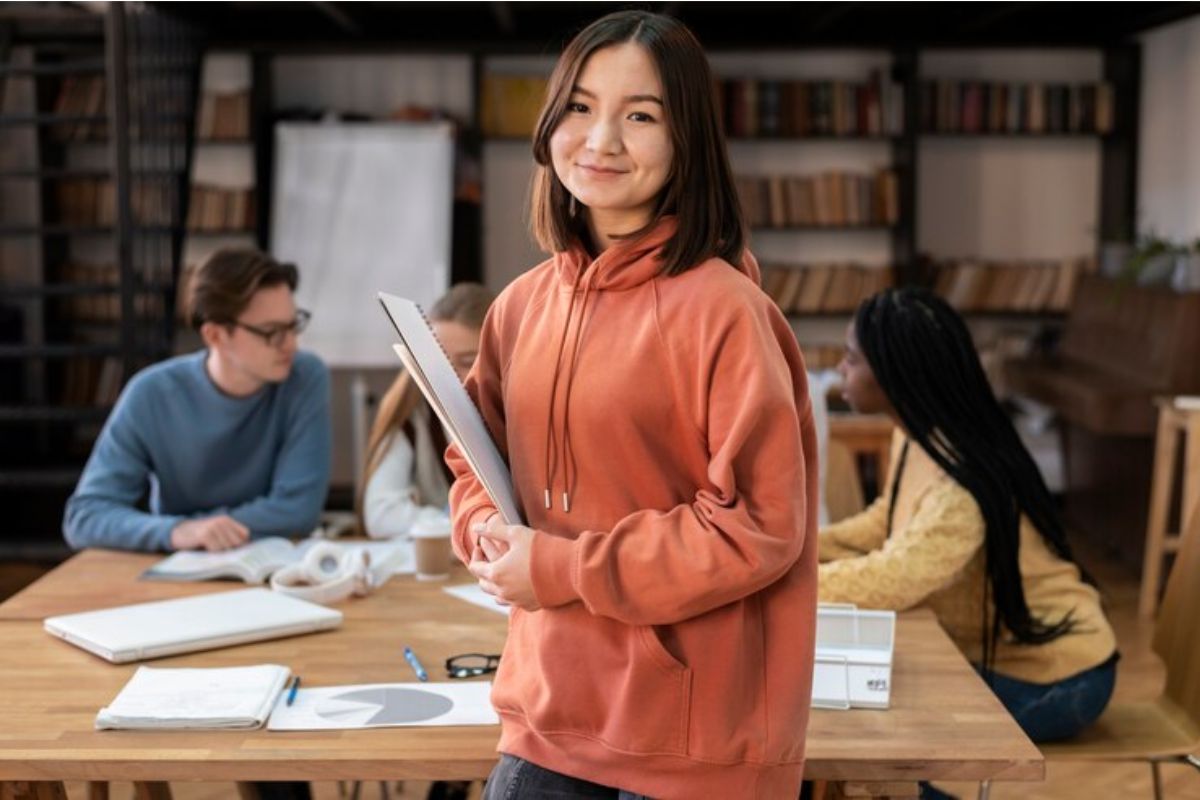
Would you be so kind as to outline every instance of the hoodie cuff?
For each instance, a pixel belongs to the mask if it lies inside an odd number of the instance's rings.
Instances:
[[[544,608],[558,607],[581,599],[577,589],[577,554],[574,540],[551,535],[541,531],[535,531],[531,555],[531,581],[538,604]]]
[[[469,513],[466,522],[464,532],[465,537],[462,543],[463,551],[455,553],[465,565],[470,562],[472,552],[478,544],[480,536],[473,532],[474,524],[483,524],[494,514],[499,513],[492,505],[484,505]]]

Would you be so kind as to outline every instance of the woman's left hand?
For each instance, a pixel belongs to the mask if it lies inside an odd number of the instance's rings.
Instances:
[[[535,530],[519,525],[506,525],[495,515],[484,525],[476,526],[474,533],[498,543],[505,552],[497,560],[489,561],[482,557],[482,553],[474,554],[467,568],[477,579],[481,588],[504,605],[514,605],[528,611],[534,611],[540,608],[533,589],[531,573],[531,552]]]

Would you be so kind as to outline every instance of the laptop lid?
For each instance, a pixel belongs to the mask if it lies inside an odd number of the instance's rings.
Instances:
[[[344,617],[340,611],[261,588],[254,588],[123,606],[47,618],[43,627],[51,634],[114,663],[148,659],[318,631],[337,627]]]

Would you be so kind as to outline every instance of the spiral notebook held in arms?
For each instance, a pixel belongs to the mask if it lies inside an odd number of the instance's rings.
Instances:
[[[450,362],[418,306],[409,300],[381,292],[377,296],[402,341],[394,349],[451,438],[485,488],[504,521],[509,524],[524,524],[507,465],[493,441],[481,415],[459,380]]]

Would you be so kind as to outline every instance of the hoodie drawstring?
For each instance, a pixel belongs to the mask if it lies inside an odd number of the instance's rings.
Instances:
[[[570,402],[573,380],[578,364],[578,352],[586,322],[587,304],[595,279],[595,271],[584,284],[583,295],[580,302],[579,319],[576,329],[567,375],[565,391],[563,428],[564,472],[563,513],[570,512],[570,494],[577,471],[569,430]]]
[[[545,464],[546,485],[544,493],[545,509],[551,509],[551,490],[557,470],[557,451],[553,428],[553,418],[563,352],[573,316],[578,292],[579,283],[585,271],[581,269],[577,274],[572,285],[571,298],[556,357],[547,419],[547,430]]]

